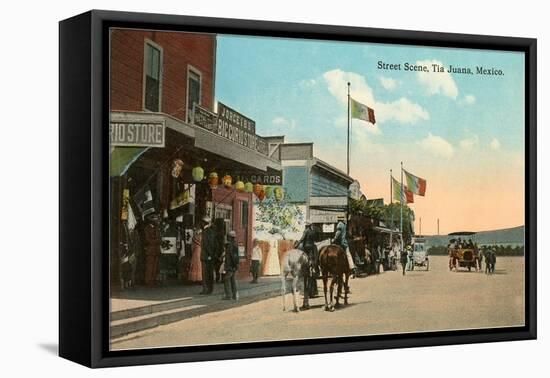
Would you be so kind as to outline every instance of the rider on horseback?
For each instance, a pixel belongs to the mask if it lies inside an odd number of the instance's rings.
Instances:
[[[338,216],[338,223],[336,227],[336,232],[332,241],[332,243],[338,245],[343,248],[346,253],[347,261],[353,277],[356,275],[357,270],[354,263],[349,247],[347,239],[347,228],[344,222],[346,216]]]

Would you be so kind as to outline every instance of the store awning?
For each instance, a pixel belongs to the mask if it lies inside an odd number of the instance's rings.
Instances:
[[[143,153],[149,149],[149,147],[113,147],[113,150],[110,154],[110,175],[111,177],[123,175],[132,163],[140,157]]]

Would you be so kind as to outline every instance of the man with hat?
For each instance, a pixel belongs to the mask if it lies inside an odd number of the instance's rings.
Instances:
[[[214,269],[216,254],[216,237],[215,232],[210,224],[211,222],[210,217],[206,216],[201,221],[202,234],[201,247],[201,254],[202,270],[203,288],[200,294],[211,294],[213,291],[214,273]]]
[[[352,272],[354,277],[356,273],[356,269],[349,247],[347,237],[347,229],[345,221],[347,217],[343,216],[338,216],[338,222],[336,227],[336,231],[334,237],[332,241],[335,244],[339,245],[343,248],[346,253],[349,268]]]
[[[144,236],[145,268],[145,283],[147,286],[151,286],[155,285],[159,266],[159,260],[161,252],[161,239],[159,227],[160,219],[157,213],[150,213],[145,217]]]
[[[236,235],[235,231],[231,230],[228,234],[228,241],[226,250],[225,254],[224,269],[224,287],[225,295],[223,299],[227,300],[231,299],[236,300],[238,299],[236,278],[236,273],[238,269],[239,265],[239,257],[238,248],[236,240]]]
[[[310,268],[310,273],[308,285],[309,293],[309,297],[314,297],[318,296],[318,292],[317,283],[316,279],[319,273],[318,264],[318,252],[317,248],[315,244],[315,232],[310,221],[309,220],[305,222],[305,227],[304,232],[301,238],[298,243],[298,249],[301,245],[302,250],[307,254],[309,260]]]

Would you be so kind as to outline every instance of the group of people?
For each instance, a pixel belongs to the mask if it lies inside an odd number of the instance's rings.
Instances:
[[[472,240],[473,239],[463,240],[460,237],[456,239],[451,239],[448,248],[456,249],[460,249],[467,248],[475,249],[476,247]]]
[[[302,237],[296,243],[296,247],[303,250],[308,256],[310,262],[309,266],[311,270],[309,275],[311,279],[311,283],[307,286],[310,288],[309,296],[314,298],[318,295],[318,291],[316,279],[320,275],[319,264],[319,252],[316,243],[316,233],[310,221],[306,221],[304,231]],[[347,236],[347,227],[345,221],[345,217],[339,217],[334,236],[331,240],[332,244],[338,245],[346,252],[346,256],[352,275],[356,275],[356,267],[351,254]]]
[[[238,244],[236,238],[236,231],[230,230],[227,234],[227,241],[224,245],[220,245],[220,239],[211,223],[211,219],[206,216],[201,221],[201,229],[195,236],[194,240],[195,246],[190,270],[193,278],[197,278],[198,267],[200,264],[200,273],[202,284],[202,288],[201,295],[209,295],[213,293],[214,282],[224,281],[224,300],[238,300],[237,280],[236,276],[239,269],[240,258]],[[252,284],[258,283],[260,271],[260,265],[262,257],[262,251],[257,240],[254,239],[251,260],[250,272],[252,276]],[[198,257],[200,249],[200,262]]]
[[[232,230],[227,233],[227,243],[220,247],[218,238],[209,217],[205,216],[201,221],[200,244],[200,261],[202,269],[202,288],[201,295],[209,295],[213,293],[214,281],[224,280],[224,300],[238,300],[238,296],[236,274],[239,267],[239,254],[238,245],[236,239],[236,232]]]

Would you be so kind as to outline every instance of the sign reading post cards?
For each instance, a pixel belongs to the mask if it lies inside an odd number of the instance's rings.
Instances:
[[[164,121],[146,122],[135,122],[137,121],[127,122],[124,121],[120,122],[110,122],[110,142],[112,146],[150,147],[165,147],[165,126]]]

